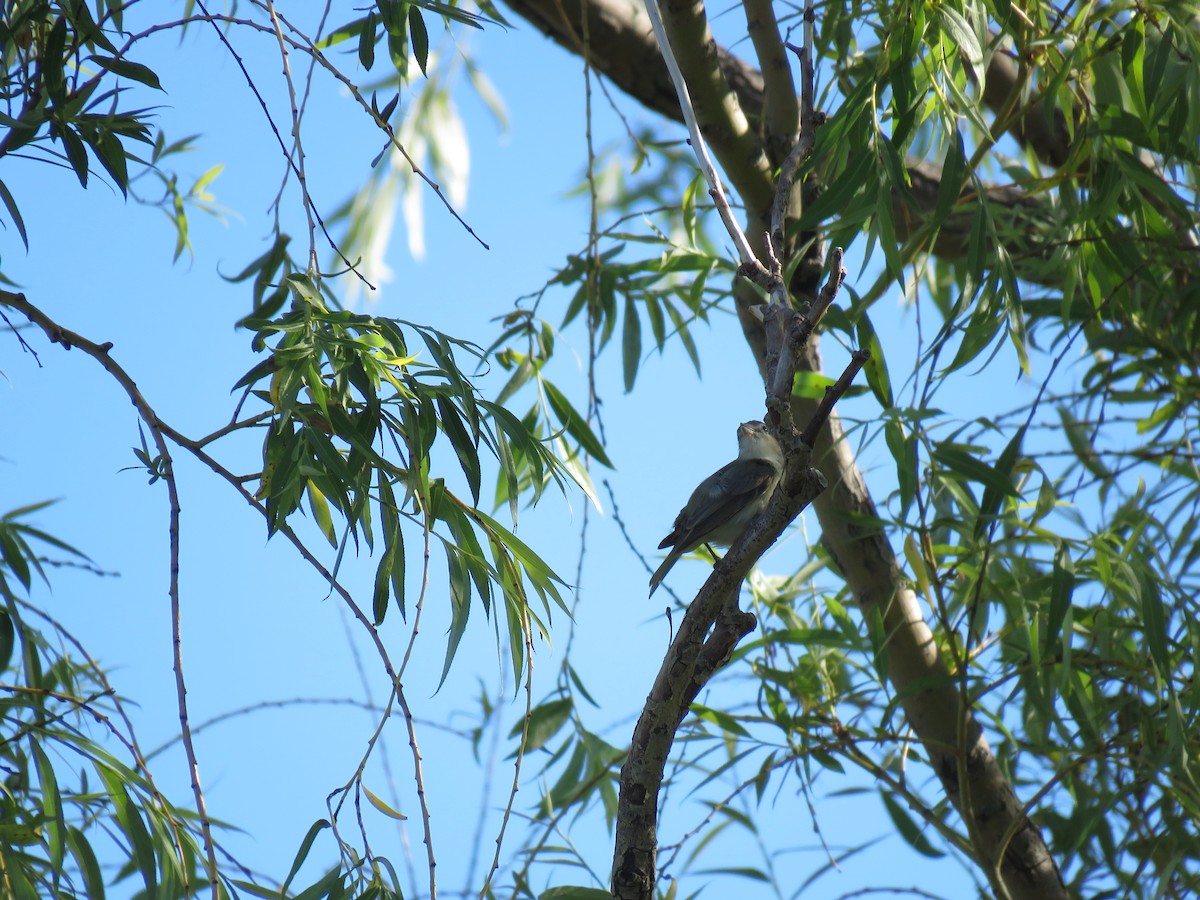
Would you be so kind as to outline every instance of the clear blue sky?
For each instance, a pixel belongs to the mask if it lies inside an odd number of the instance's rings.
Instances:
[[[228,389],[254,362],[247,335],[231,327],[249,308],[248,288],[222,281],[264,250],[269,206],[283,174],[281,154],[232,60],[209,29],[195,28],[180,44],[172,34],[147,41],[142,59],[159,70],[166,94],[148,95],[171,139],[201,133],[180,169],[192,177],[221,162],[226,168],[211,189],[235,213],[226,224],[193,214],[195,257],[172,264],[173,232],[160,212],[126,202],[100,179],[85,193],[68,171],[8,159],[1,173],[24,212],[32,248],[25,254],[12,228],[0,235],[4,274],[53,319],[97,341],[113,341],[113,353],[169,425],[197,437],[226,422],[234,404]],[[10,338],[1,341],[0,508],[61,497],[36,523],[89,555],[111,578],[59,569],[51,593],[37,594],[109,668],[119,692],[132,700],[144,747],[169,740],[177,730],[167,595],[166,494],[136,470],[137,420],[127,399],[90,359],[31,336],[41,367]],[[509,107],[511,130],[503,136],[469,90],[459,94],[471,144],[470,199],[462,213],[492,249],[482,249],[427,196],[427,259],[414,262],[398,226],[387,261],[396,274],[369,311],[419,321],[486,345],[515,298],[535,288],[586,239],[586,205],[565,195],[580,179],[584,154],[581,65],[523,24],[470,35],[470,45]],[[386,695],[382,671],[327,589],[283,541],[267,541],[263,522],[226,486],[180,452],[176,468],[182,493],[184,655],[193,723],[262,701],[364,697],[357,662],[364,664],[377,701]],[[720,316],[696,334],[706,369],[701,383],[678,348],[648,357],[633,395],[623,395],[617,354],[604,358],[599,381],[615,473],[595,472],[611,482],[631,537],[648,558],[694,483],[734,455],[736,423],[761,414],[761,390],[735,321]],[[243,831],[224,835],[225,845],[256,870],[282,875],[309,823],[325,815],[325,796],[348,779],[374,727],[372,718],[350,707],[316,704],[261,710],[205,729],[196,741],[210,812]],[[582,712],[589,725],[617,746],[626,741],[668,639],[660,597],[646,601],[646,576],[607,514],[589,519],[573,661],[602,708]],[[882,842],[823,877],[804,897],[829,899],[869,885],[913,885],[960,898],[971,892],[958,864],[922,861],[902,843],[863,778],[827,774],[815,786],[823,838],[836,850],[878,836]],[[442,891],[464,887],[478,815],[485,813],[481,854],[488,860],[512,770],[503,746],[488,803],[480,805],[483,776],[464,740],[426,726],[421,731]],[[418,718],[470,727],[480,686],[498,681],[493,629],[477,609],[450,679],[436,694],[447,622],[441,564],[434,564],[434,587],[406,689]],[[305,138],[312,195],[327,213],[363,179],[380,143],[346,99],[324,83],[315,93]],[[523,512],[519,534],[573,582],[585,500],[550,493],[536,510]],[[775,866],[806,874],[826,863],[794,779],[762,804],[774,847],[788,847]],[[387,747],[420,888],[426,869],[405,738],[398,718],[387,731]],[[234,37],[281,122],[287,114],[273,41]],[[735,838],[712,844],[701,867],[762,864],[752,841]],[[562,615],[555,618],[554,648],[538,648],[535,697],[551,688],[568,631]],[[159,782],[180,803],[191,803],[182,755],[173,749],[155,760]],[[342,578],[359,597],[369,597],[374,561],[347,556]],[[661,823],[662,841],[672,842],[700,822],[705,809],[694,803]],[[607,874],[609,837],[600,826],[580,833],[589,862]],[[401,866],[406,847],[397,831],[377,822],[372,846]],[[582,371],[562,350],[553,376],[582,400]],[[253,471],[258,435],[223,451],[237,469]],[[799,533],[776,549],[767,569],[786,572],[800,556]],[[601,146],[620,137],[616,119],[598,97],[596,133]],[[517,811],[527,810],[538,794],[536,755],[527,761]],[[396,657],[408,637],[405,624],[394,613],[382,630]],[[687,562],[671,577],[676,587],[698,586],[704,569]],[[303,240],[303,219],[293,191],[284,207],[289,231]],[[377,752],[367,784],[383,797],[392,796]],[[742,897],[771,896],[763,884],[738,882]],[[578,327],[563,336],[583,358],[585,336]],[[878,455],[875,476],[885,493],[893,479]],[[563,867],[554,881],[585,883],[584,874]],[[722,897],[732,884],[715,880],[703,896]],[[333,843],[325,840],[313,856],[332,863]],[[568,298],[559,295],[544,308],[553,320]],[[726,789],[709,786],[696,800],[720,798]],[[518,701],[505,710],[506,724],[519,721]],[[507,847],[516,848],[520,823],[513,824]],[[859,798],[827,795],[867,787]],[[622,100],[624,113],[639,118],[635,104]]]

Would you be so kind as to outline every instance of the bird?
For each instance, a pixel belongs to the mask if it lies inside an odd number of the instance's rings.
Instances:
[[[659,549],[671,548],[666,558],[650,578],[650,596],[679,558],[702,544],[732,545],[755,516],[765,509],[782,475],[784,460],[782,448],[760,420],[741,423],[737,431],[739,451],[737,459],[724,466],[700,483],[676,518],[672,530],[659,545]]]

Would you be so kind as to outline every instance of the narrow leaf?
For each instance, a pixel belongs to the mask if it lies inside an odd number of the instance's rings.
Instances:
[[[602,445],[582,415],[578,413],[558,388],[548,381],[543,381],[543,386],[552,409],[562,425],[587,453],[603,465],[609,468],[613,467]]]
[[[91,59],[101,67],[115,74],[141,83],[155,89],[162,90],[162,86],[156,73],[147,66],[129,60],[113,57],[95,56]]]
[[[370,803],[379,811],[390,818],[398,820],[406,820],[408,817],[394,809],[382,800],[368,788],[364,785],[361,786]]]
[[[0,181],[0,198],[8,212],[22,240],[26,250],[28,251],[29,245],[26,229],[15,200],[3,181]]]

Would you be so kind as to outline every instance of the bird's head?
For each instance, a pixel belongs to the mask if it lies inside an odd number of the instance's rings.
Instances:
[[[745,459],[754,458],[763,458],[774,462],[781,467],[783,463],[783,452],[775,438],[770,434],[762,421],[754,420],[742,423],[738,428],[737,433],[739,449],[739,458]]]

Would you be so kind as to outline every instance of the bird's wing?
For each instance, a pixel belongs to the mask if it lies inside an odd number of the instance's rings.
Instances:
[[[760,496],[778,475],[778,468],[773,462],[759,458],[735,460],[723,467],[703,482],[697,489],[688,505],[696,510],[696,514],[683,521],[677,519],[673,533],[675,545],[690,550],[699,544],[710,531],[727,522],[750,502]],[[693,502],[703,498],[703,502]]]

